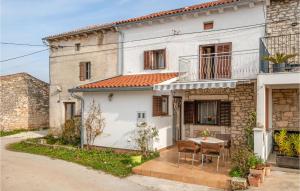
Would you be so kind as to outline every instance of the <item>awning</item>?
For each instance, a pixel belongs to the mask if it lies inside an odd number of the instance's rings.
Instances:
[[[223,81],[217,80],[219,81],[215,80],[214,81],[188,82],[178,82],[166,84],[156,84],[153,89],[157,91],[177,90],[182,90],[197,89],[201,89],[220,88],[235,88],[238,81],[236,80],[221,80]]]

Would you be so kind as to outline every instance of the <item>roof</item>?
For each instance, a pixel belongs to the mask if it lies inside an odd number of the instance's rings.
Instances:
[[[177,14],[204,9],[225,5],[232,3],[238,2],[243,0],[215,0],[217,1],[213,1],[194,5],[176,9],[164,11],[162,11],[138,17],[128,19],[114,22],[105,24],[101,24],[93,25],[81,28],[71,31],[58,34],[49,36],[42,39],[54,39],[59,37],[78,34],[82,33],[87,32],[104,29],[108,29],[119,25],[133,22],[137,22],[147,20],[164,16],[169,16]]]
[[[127,19],[128,20],[117,21],[116,24],[121,24],[125,23],[141,21],[154,18],[160,17],[168,15],[180,14],[181,13],[192,11],[208,8],[212,7],[219,6],[232,3],[242,1],[240,0],[216,0],[218,1],[214,1],[198,4],[181,8],[172,10],[163,11],[150,14],[144,16]]]
[[[128,75],[124,75],[118,76],[103,80],[83,85],[80,86],[75,89],[93,89],[98,88],[96,89],[106,88],[104,89],[111,88],[130,88],[147,87],[151,87],[156,84],[169,80],[178,76],[178,73],[157,73],[153,74],[146,74]]]

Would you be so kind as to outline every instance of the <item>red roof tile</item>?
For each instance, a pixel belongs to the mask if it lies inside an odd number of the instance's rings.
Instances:
[[[172,15],[187,12],[202,9],[208,8],[221,5],[232,3],[240,1],[241,0],[216,0],[218,1],[213,1],[205,3],[198,4],[177,9],[165,11],[158,12],[143,16],[129,19],[120,21],[117,21],[116,24],[122,24],[124,23],[135,22],[150,19],[154,18],[168,15]]]
[[[42,39],[53,39],[58,37],[72,35],[81,33],[86,32],[103,29],[108,29],[120,25],[118,24],[123,24],[132,22],[136,22],[145,20],[159,17],[163,16],[170,15],[178,14],[191,11],[203,9],[212,7],[224,5],[232,3],[242,1],[240,0],[215,0],[217,1],[213,1],[194,5],[181,8],[172,10],[162,11],[150,14],[143,16],[137,17],[119,21],[114,22],[105,24],[101,24],[93,25],[81,28],[71,31],[49,36]]]
[[[108,88],[129,87],[145,87],[152,86],[155,84],[161,83],[161,82],[169,80],[178,76],[178,73],[157,73],[153,74],[146,74],[128,75],[118,76],[111,78],[83,85],[79,86],[78,88],[82,89],[99,88]]]

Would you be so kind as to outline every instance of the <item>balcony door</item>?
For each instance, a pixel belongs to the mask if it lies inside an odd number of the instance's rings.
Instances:
[[[223,43],[221,44],[217,44],[200,46],[199,61],[199,79],[205,79],[209,80],[216,79],[226,79],[231,78],[231,43]]]

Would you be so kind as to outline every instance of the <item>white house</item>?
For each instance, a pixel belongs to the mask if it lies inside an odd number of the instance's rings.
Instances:
[[[194,5],[174,10],[160,12],[144,16],[116,22],[115,27],[119,34],[119,41],[120,45],[118,59],[122,75],[80,86],[71,90],[73,92],[81,92],[84,100],[84,115],[87,115],[90,103],[94,100],[101,105],[102,111],[106,120],[106,125],[103,135],[96,138],[94,144],[98,146],[131,149],[135,147],[131,137],[138,121],[142,120],[159,128],[159,141],[152,145],[158,149],[164,148],[174,144],[176,140],[197,136],[198,132],[204,129],[208,129],[213,132],[227,133],[231,135],[232,145],[237,146],[245,142],[245,127],[250,111],[256,111],[256,80],[259,69],[259,40],[264,34],[264,0],[225,0]]]

